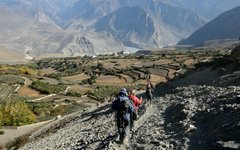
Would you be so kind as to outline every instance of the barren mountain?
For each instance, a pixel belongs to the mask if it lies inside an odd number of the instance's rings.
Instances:
[[[7,63],[16,62],[20,62],[25,61],[25,60],[27,56],[23,56],[25,55],[21,53],[16,51],[7,49],[5,47],[1,47],[0,45],[0,55],[1,53],[0,58],[0,63]]]
[[[110,35],[106,33],[99,33],[88,31],[84,32],[68,31],[62,31],[57,33],[55,33],[43,40],[41,40],[41,43],[36,43],[36,48],[35,46],[34,50],[29,51],[30,56],[42,56],[44,53],[44,57],[48,57],[48,55],[52,54],[53,54],[57,55],[55,57],[59,57],[59,56],[63,57],[74,56],[93,55],[102,54],[111,54],[115,52],[119,52],[125,50],[125,46],[122,44],[120,40],[116,39]],[[51,55],[51,58],[55,56]]]
[[[187,4],[185,0],[176,0],[171,2],[164,0],[157,1],[153,0],[99,0],[37,0],[33,1],[29,0],[2,0],[0,3],[1,8],[0,23],[1,28],[0,35],[0,44],[10,49],[14,49],[23,53],[28,53],[32,57],[55,53],[62,56],[66,56],[86,55],[84,54],[92,55],[109,52],[108,53],[120,51],[126,47],[131,47],[148,49],[157,48],[167,45],[171,45],[188,36],[193,32],[204,25],[208,21],[207,17],[202,17],[201,13],[195,9],[198,3],[194,2]],[[221,12],[235,4],[239,4],[230,0],[226,6],[224,0],[217,3],[213,0],[210,2],[214,4],[211,10],[219,10],[216,12]],[[82,48],[81,44],[76,44],[76,39],[82,37],[86,33],[92,33],[91,38],[87,38],[92,46],[86,45]],[[209,10],[208,4],[204,1],[200,6]],[[118,45],[113,50],[109,51],[111,45]],[[100,45],[99,41],[103,41]]]
[[[2,1],[0,4],[7,8],[10,13],[17,13],[18,17],[9,16],[6,12],[1,14],[5,17],[10,18],[21,18],[21,15],[25,14],[31,22],[31,25],[23,25],[24,29],[21,30],[24,34],[17,39],[11,40],[13,39],[4,38],[8,40],[4,45],[23,52],[26,52],[33,57],[48,53],[56,53],[65,56],[72,56],[89,54],[91,55],[105,53],[117,52],[123,50],[125,46],[129,46],[145,48],[152,48],[159,47],[163,45],[171,44],[186,36],[204,24],[206,22],[202,20],[195,20],[197,23],[192,24],[190,18],[198,18],[186,10],[181,9],[169,6],[160,2],[151,1],[147,2],[129,1],[121,1],[117,0],[111,1],[99,1],[95,0],[91,1],[86,0],[82,1],[73,0],[68,2],[62,0],[60,1],[47,1],[9,0],[11,1]],[[81,37],[84,33],[88,32],[92,28],[100,32],[104,31],[104,33],[94,33],[91,30],[92,35],[96,35],[90,43],[97,46],[91,46],[87,51],[85,47],[84,50],[74,42],[75,37]],[[115,24],[102,23],[110,18],[114,13],[125,21],[116,20]],[[125,31],[114,31],[104,30],[109,26],[115,28],[116,25]],[[172,14],[171,19],[167,20],[164,14],[167,14],[176,8],[176,16]],[[15,24],[14,21],[5,22],[2,27],[7,27],[11,30],[10,26],[7,24]],[[134,23],[130,28],[124,23],[128,21]],[[116,45],[115,50],[108,51],[111,45]],[[176,19],[182,16],[189,19]],[[2,30],[2,36],[4,35],[7,30]],[[138,7],[130,7],[122,8],[126,6],[135,6],[138,5]],[[187,15],[180,15],[182,10]],[[132,17],[130,19],[126,18],[126,14]],[[101,40],[107,41],[99,45]],[[12,37],[16,37],[16,34],[11,34]],[[58,43],[59,35],[62,37]],[[109,25],[104,27],[100,24]],[[176,20],[173,24],[171,20]],[[185,22],[188,26],[184,27]],[[106,39],[98,39],[99,37],[104,38]],[[144,2],[147,4],[145,8]],[[136,18],[136,20],[132,20],[132,18]],[[147,21],[143,19],[147,17]],[[181,24],[180,21],[185,20]],[[91,47],[95,48],[91,51]],[[158,24],[160,24],[161,28],[160,29]],[[184,25],[179,27],[179,24]],[[126,44],[123,46],[122,43]]]
[[[101,19],[95,24],[95,28],[97,32],[102,31],[108,32],[117,37],[123,41],[125,45],[134,47],[147,48],[154,48],[176,43],[176,42],[190,34],[205,23],[205,20],[199,16],[186,10],[179,8],[169,6],[160,2],[155,2],[151,1],[149,2],[137,4],[140,6],[135,6],[125,7],[121,8],[106,16]],[[135,3],[129,4],[134,5]]]
[[[204,26],[195,32],[189,37],[186,39],[179,42],[180,45],[193,45],[200,44],[204,42],[209,40],[224,39],[239,39],[240,35],[239,27],[240,25],[240,7],[237,7],[233,9],[222,14]]]
[[[34,22],[27,16],[22,15],[7,9],[8,8],[3,7],[0,7],[0,22],[1,26],[0,37],[0,41],[7,42],[5,41],[10,40],[20,38],[21,34],[25,34],[24,33],[29,27],[34,25]]]
[[[144,10],[137,6],[132,6],[134,7],[126,7],[119,9],[111,14],[106,16],[96,23],[96,32],[105,31],[117,37],[123,41],[125,45],[128,45],[134,47],[146,47],[150,45],[154,46],[152,47],[156,47],[160,44],[157,43],[156,33],[156,29],[153,22],[152,18],[148,16],[146,12]],[[126,20],[126,16],[128,16],[127,18]]]
[[[35,12],[35,16],[22,14],[17,11],[10,10],[3,7],[1,10],[1,18],[2,18],[0,22],[1,26],[0,37],[0,42],[5,48],[10,50],[12,49],[19,52],[23,55],[27,54],[33,57],[39,56],[50,57],[54,56],[49,54],[55,54],[56,56],[54,57],[64,56],[68,56],[91,55],[111,53],[118,52],[125,50],[125,46],[123,45],[121,41],[107,33],[98,33],[90,31],[81,32],[74,30],[63,30],[57,25],[51,19],[48,15],[40,11],[36,13]]]
[[[196,0],[192,1],[186,0],[170,0],[172,1],[166,0],[162,0],[163,2],[168,4],[171,5],[176,6],[190,10],[200,15],[209,20],[213,19],[219,15],[220,14],[237,6],[240,6],[240,1],[234,0]]]

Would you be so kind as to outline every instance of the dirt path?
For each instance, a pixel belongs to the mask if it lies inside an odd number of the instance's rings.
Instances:
[[[71,149],[76,150],[81,149],[108,149],[112,150],[139,149],[156,149],[173,150],[177,149],[181,150],[190,149],[188,150],[215,149],[221,147],[227,147],[223,145],[231,143],[227,141],[226,142],[224,137],[228,137],[229,140],[237,143],[239,139],[239,124],[240,119],[239,114],[240,107],[239,103],[240,93],[240,87],[230,87],[226,88],[202,86],[190,86],[178,88],[168,94],[156,98],[151,106],[147,107],[144,104],[139,111],[140,117],[135,123],[134,129],[129,140],[126,144],[119,145],[117,139],[117,131],[114,112],[110,108],[112,103],[107,103],[98,107],[93,108],[81,113],[77,113],[69,117],[58,120],[50,126],[40,131],[32,137],[33,141],[21,148],[26,150],[31,149],[39,149],[43,150],[52,149]],[[235,147],[240,146],[240,144],[234,144]]]
[[[146,105],[145,104],[139,108],[139,118],[134,123],[134,127],[132,132],[131,130],[131,134],[130,136],[126,142],[127,143],[122,144],[118,144],[117,138],[116,138],[109,142],[109,149],[116,150],[125,150],[130,149],[134,146],[135,146],[134,142],[137,137],[138,136],[136,136],[141,129],[150,117],[157,111],[157,107],[154,104],[150,105]]]
[[[51,121],[47,121],[43,122],[30,125],[23,126],[19,128],[15,127],[17,128],[12,127],[11,129],[11,127],[2,129],[0,130],[4,131],[4,135],[0,135],[0,145],[4,145],[9,142],[14,140],[14,139],[18,137],[27,134],[25,133],[29,133],[46,124],[52,121],[50,120]]]
[[[53,149],[66,148],[70,146],[74,149],[126,149],[127,147],[123,145],[117,145],[117,130],[115,121],[115,117],[113,112],[110,108],[112,104],[107,104],[102,106],[82,113],[83,114],[78,114],[74,116],[60,120],[58,120],[50,126],[39,132],[34,134],[33,139],[35,139],[39,137],[48,135],[46,138],[34,141],[30,144],[26,145],[23,149],[31,149],[36,146],[40,149],[46,149],[51,146]],[[140,118],[135,122],[134,132],[136,132],[138,128],[142,128],[141,127],[153,113],[157,108],[153,105],[146,110],[144,105],[140,110],[141,115]],[[133,145],[130,142],[128,145],[129,146]],[[45,141],[46,145],[42,145]],[[134,136],[129,140],[131,141]]]

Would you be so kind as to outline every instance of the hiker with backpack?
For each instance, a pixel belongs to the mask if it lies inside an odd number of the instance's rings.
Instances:
[[[142,97],[139,99],[136,95],[136,90],[133,89],[129,91],[129,98],[131,101],[134,107],[134,111],[135,110],[133,114],[132,113],[131,118],[132,116],[131,123],[132,128],[134,125],[133,123],[135,119],[136,121],[138,117],[138,108],[142,103],[143,99],[142,101]]]
[[[112,102],[112,108],[115,112],[116,110],[117,124],[118,132],[120,136],[120,142],[121,142],[126,138],[124,137],[128,136],[131,124],[131,114],[134,112],[134,108],[129,99],[127,91],[125,88],[122,88],[119,93],[117,98]]]
[[[146,89],[146,93],[145,91],[147,99],[149,102],[150,105],[152,102],[153,97],[154,89],[153,85],[149,79],[147,82]]]

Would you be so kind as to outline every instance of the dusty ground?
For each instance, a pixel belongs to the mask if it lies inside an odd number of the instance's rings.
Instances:
[[[123,79],[118,78],[117,76],[106,75],[102,75],[100,76],[96,79],[96,83],[93,85],[119,85],[119,84],[121,85],[126,83],[127,82]]]
[[[240,118],[239,114],[240,108],[239,102],[240,98],[240,87],[227,87],[225,88],[209,86],[190,86],[188,87],[180,87],[169,91],[169,94],[160,95],[156,97],[152,106],[142,105],[140,112],[140,116],[135,124],[135,128],[130,137],[128,142],[122,145],[118,144],[114,114],[110,108],[110,104],[108,103],[93,109],[64,119],[55,123],[55,124],[36,133],[31,137],[35,140],[25,146],[21,149],[160,149],[173,150],[177,149],[182,150],[186,149],[195,150],[200,150],[204,149],[209,150],[214,149],[227,148],[240,149],[240,140],[239,136],[240,126],[239,127]]]
[[[66,77],[62,77],[62,80],[64,80],[76,83],[78,82],[82,82],[81,81],[89,78],[89,76],[83,73],[82,74],[71,76]]]
[[[32,82],[29,78],[23,77],[25,81],[25,84],[18,89],[18,94],[21,96],[36,97],[43,96],[40,92],[33,89],[28,86],[31,85]]]
[[[125,144],[118,144],[117,132],[114,113],[110,108],[112,102],[107,102],[103,104],[84,111],[73,114],[56,121],[31,135],[31,141],[20,149],[35,149],[40,150],[55,149],[69,149],[73,150],[92,149],[111,149],[109,150],[141,149],[184,150],[235,150],[240,149],[240,95],[240,88],[239,84],[240,78],[240,72],[231,72],[232,66],[226,67],[225,71],[221,74],[221,67],[216,69],[205,67],[199,69],[186,77],[182,77],[167,83],[160,85],[155,90],[155,98],[153,104],[150,106],[145,103],[141,106],[138,119],[135,123],[134,129]]]
[[[18,137],[30,132],[32,132],[38,128],[46,124],[48,122],[45,122],[37,124],[33,125],[29,125],[18,129],[12,129],[8,128],[10,129],[4,128],[6,129],[2,129],[0,130],[4,131],[4,135],[0,135],[0,145],[3,145],[13,140]]]

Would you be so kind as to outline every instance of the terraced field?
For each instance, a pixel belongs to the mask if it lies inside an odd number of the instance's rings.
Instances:
[[[70,82],[77,83],[81,81],[89,78],[89,76],[83,73],[81,74],[71,76],[63,77],[62,76],[62,80],[64,80]]]
[[[99,76],[96,80],[96,84],[94,85],[119,85],[119,84],[121,85],[126,83],[124,79],[120,79],[119,77],[110,75],[103,75]]]
[[[6,98],[11,96],[14,92],[18,86],[19,85],[9,85],[4,83],[0,83],[0,101],[1,99],[4,100]]]

